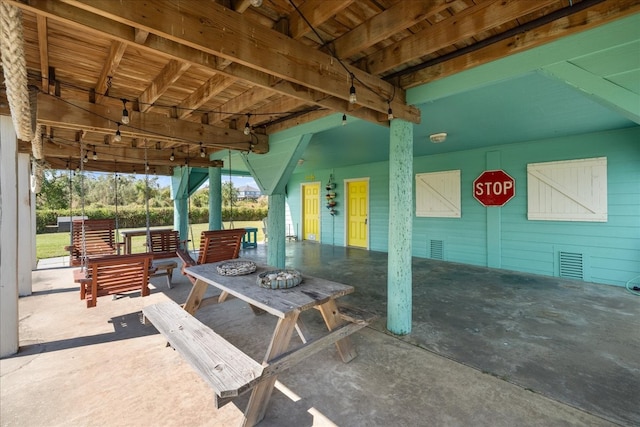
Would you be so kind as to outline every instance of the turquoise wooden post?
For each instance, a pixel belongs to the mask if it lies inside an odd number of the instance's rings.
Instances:
[[[171,182],[171,190],[174,201],[174,229],[178,230],[181,239],[185,240],[189,238],[188,233],[189,220],[188,217],[188,183],[189,171],[187,167],[175,167]]]
[[[411,265],[412,255],[413,185],[413,125],[409,122],[398,119],[391,120],[390,131],[389,182],[389,233],[388,256],[388,314],[387,327],[390,332],[400,335],[410,334],[412,323],[412,269]]]
[[[174,199],[174,228],[178,230],[180,239],[185,240],[189,239],[188,230],[189,225],[188,218],[188,199],[185,195]]]
[[[222,175],[221,168],[215,167],[208,167],[209,175],[209,230],[218,230],[222,229],[222,192],[221,177]]]
[[[269,197],[269,210],[267,227],[268,233],[267,258],[267,263],[272,266],[279,268],[285,268],[285,194],[271,194]]]

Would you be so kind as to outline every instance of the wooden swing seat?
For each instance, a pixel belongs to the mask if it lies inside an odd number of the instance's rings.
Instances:
[[[149,278],[156,271],[152,266],[152,255],[147,253],[141,254],[104,256],[97,258],[89,259],[85,270],[77,269],[74,273],[74,281],[80,284],[80,299],[86,299],[87,308],[95,307],[99,296],[120,294],[130,292],[139,291],[142,297],[149,295]]]
[[[182,261],[182,274],[187,276],[193,284],[196,279],[185,272],[185,268],[197,265],[210,263],[238,258],[242,240],[246,230],[243,228],[241,229],[203,231],[201,234],[200,243],[200,248],[197,261],[193,259],[187,250],[180,249],[175,252]]]
[[[111,219],[84,219],[84,244],[83,241],[83,220],[73,220],[71,226],[71,245],[65,246],[65,250],[70,251],[70,266],[78,266],[82,265],[82,257],[86,249],[86,257],[90,258],[109,255],[114,255],[119,253],[115,237],[115,220]]]

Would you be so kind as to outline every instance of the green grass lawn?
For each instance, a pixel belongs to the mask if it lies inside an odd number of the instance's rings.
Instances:
[[[70,244],[70,233],[64,232],[61,233],[38,234],[36,237],[36,255],[38,259],[43,259],[70,255],[63,248]],[[188,238],[193,241],[189,243],[189,249],[191,250],[199,248],[201,232],[208,229],[208,223],[202,224],[191,224]],[[262,221],[234,221],[234,228],[254,227],[258,229],[257,236],[258,242],[264,242],[264,235],[262,229],[263,225]],[[146,249],[144,245],[145,239],[144,235],[132,238],[132,253],[145,252]],[[227,229],[231,228],[229,222],[224,222],[224,228]],[[123,238],[119,235],[119,241],[123,243]],[[172,228],[171,227],[153,227],[151,228]]]

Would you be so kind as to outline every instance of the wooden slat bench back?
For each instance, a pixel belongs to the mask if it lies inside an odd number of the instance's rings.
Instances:
[[[64,248],[70,252],[70,266],[78,266],[82,264],[82,257],[85,250],[88,258],[93,257],[107,255],[115,255],[118,251],[115,238],[115,220],[111,219],[86,219],[84,222],[84,242],[83,239],[83,220],[72,220],[71,237],[72,244]]]
[[[77,270],[74,274],[74,280],[80,283],[80,297],[87,300],[87,307],[95,307],[99,296],[119,294],[128,292],[139,291],[143,297],[149,295],[149,277],[155,271],[152,267],[152,254],[134,254],[132,255],[112,255],[88,260],[86,271]]]
[[[181,250],[182,243],[180,239],[178,230],[150,230],[149,235],[148,252],[152,253],[155,259],[176,257],[176,251]]]
[[[185,272],[185,268],[196,265],[205,264],[232,259],[238,258],[241,246],[242,238],[245,233],[245,229],[232,229],[228,230],[220,230],[204,231],[201,233],[200,248],[197,261],[192,258],[186,250],[179,249],[176,253],[182,261],[182,274],[187,275],[192,282],[196,282],[194,278]]]

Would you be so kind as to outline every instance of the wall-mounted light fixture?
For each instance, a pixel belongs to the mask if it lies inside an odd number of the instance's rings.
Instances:
[[[447,137],[447,133],[443,132],[441,133],[431,134],[429,137],[429,138],[432,143],[437,143],[435,144],[441,143],[445,141]]]

